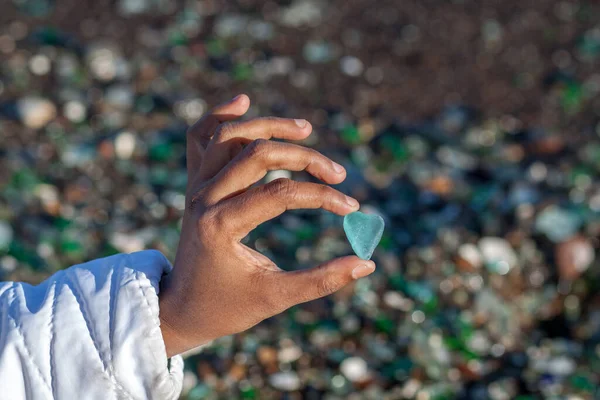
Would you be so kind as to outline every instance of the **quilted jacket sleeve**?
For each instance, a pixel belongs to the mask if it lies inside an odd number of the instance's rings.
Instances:
[[[184,360],[179,356],[167,359],[159,323],[158,293],[161,276],[172,268],[165,257],[157,251],[143,251],[138,253],[118,255],[74,266],[55,274],[38,286],[14,282],[0,282],[0,399],[177,399],[181,390]]]

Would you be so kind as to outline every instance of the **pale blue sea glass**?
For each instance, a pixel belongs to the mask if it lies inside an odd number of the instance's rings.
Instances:
[[[345,216],[343,223],[344,230],[353,250],[358,257],[365,260],[369,260],[381,239],[384,229],[384,221],[381,216],[359,212],[354,212]]]

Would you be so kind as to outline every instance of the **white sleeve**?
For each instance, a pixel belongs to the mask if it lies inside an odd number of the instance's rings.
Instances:
[[[56,273],[38,286],[14,282],[0,282],[0,399],[177,399],[181,391],[183,372],[183,360],[179,355],[168,360],[160,328],[158,295],[160,278],[171,269],[170,264],[160,252],[150,250],[131,254],[121,254],[75,266]]]

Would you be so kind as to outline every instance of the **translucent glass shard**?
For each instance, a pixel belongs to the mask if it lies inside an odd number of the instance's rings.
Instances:
[[[369,260],[378,244],[381,239],[384,229],[384,222],[383,218],[377,215],[367,214],[360,212],[355,212],[345,216],[343,224],[345,233],[353,250],[358,257],[365,260]]]

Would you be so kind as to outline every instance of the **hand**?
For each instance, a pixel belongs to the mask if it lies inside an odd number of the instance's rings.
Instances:
[[[274,138],[297,140],[305,139],[313,129],[306,120],[262,118],[236,123],[229,122],[243,115],[249,109],[250,101],[246,95],[240,95],[210,112],[189,129],[187,140],[188,185],[182,231],[173,271],[161,282],[160,305],[161,328],[169,357],[201,345],[219,337],[243,331],[296,304],[322,297],[338,290],[353,280],[373,273],[375,264],[352,256],[336,259],[311,269],[289,272],[281,270],[270,259],[242,244],[240,240],[260,224],[277,216],[290,209],[322,208],[343,216],[360,208],[357,201],[326,185],[281,179],[252,188],[270,170],[285,169],[295,171],[304,170],[328,184],[337,184],[344,180],[346,175],[344,168],[316,151],[298,145],[268,140]]]

